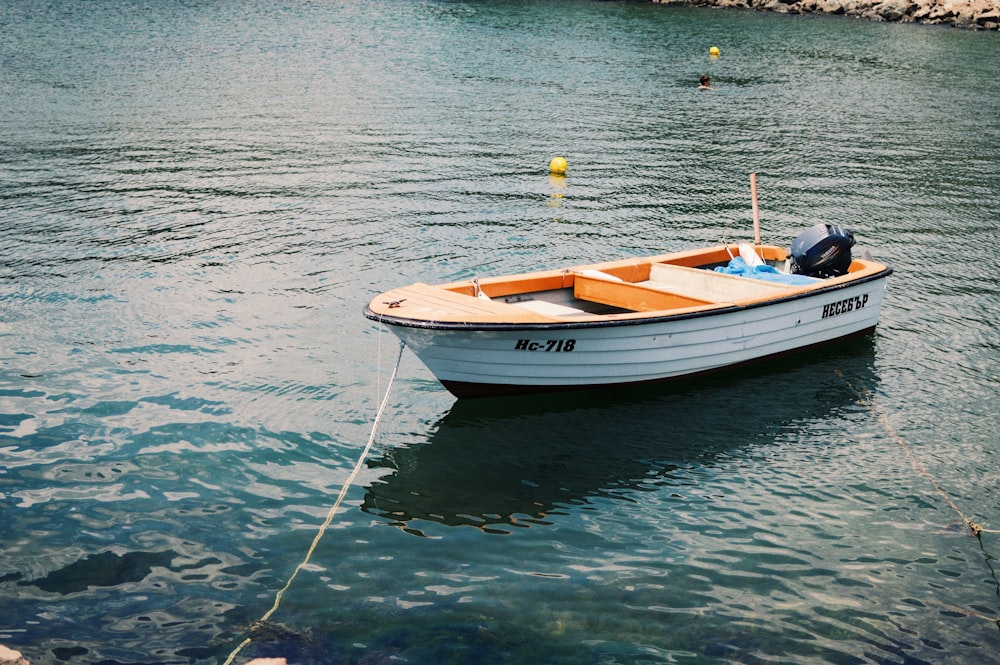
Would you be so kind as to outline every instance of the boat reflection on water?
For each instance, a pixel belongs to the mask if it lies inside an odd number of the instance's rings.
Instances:
[[[514,529],[548,524],[569,506],[584,504],[596,497],[629,497],[638,491],[658,489],[673,482],[690,482],[689,470],[712,465],[714,460],[772,441],[778,432],[837,416],[840,412],[860,403],[858,391],[870,392],[875,384],[873,338],[861,338],[815,354],[674,384],[489,400],[458,401],[433,427],[425,443],[389,449],[370,466],[393,470],[368,487],[361,510],[387,518],[413,535],[425,535],[419,522],[476,527],[490,532],[509,533]]]

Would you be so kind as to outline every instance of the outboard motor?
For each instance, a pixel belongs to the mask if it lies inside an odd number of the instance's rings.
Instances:
[[[847,273],[852,260],[851,249],[856,242],[851,231],[832,224],[819,223],[802,232],[793,242],[791,246],[792,262],[790,268],[792,273],[822,278],[841,276]]]

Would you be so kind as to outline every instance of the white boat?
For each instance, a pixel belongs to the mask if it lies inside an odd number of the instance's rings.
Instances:
[[[435,285],[417,283],[380,294],[366,306],[365,316],[389,327],[453,395],[460,398],[584,388],[672,379],[746,364],[873,332],[877,323],[890,267],[871,258],[851,258],[851,232],[820,223],[798,237],[790,252],[779,246],[729,244],[667,254]]]

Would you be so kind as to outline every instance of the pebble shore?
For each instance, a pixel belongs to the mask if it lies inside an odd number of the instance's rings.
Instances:
[[[967,29],[1000,31],[1000,0],[650,0],[655,3],[679,6],[705,6],[725,8],[740,8],[791,14],[803,14],[810,13],[848,16],[877,21],[938,24]]]

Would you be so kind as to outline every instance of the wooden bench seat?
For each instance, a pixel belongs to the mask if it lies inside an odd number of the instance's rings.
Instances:
[[[672,293],[659,286],[645,283],[632,283],[589,275],[577,274],[574,278],[574,298],[603,304],[626,310],[641,312],[697,307],[711,304],[709,300],[698,299]]]
[[[650,265],[649,279],[638,282],[623,282],[612,277],[593,273],[588,274],[580,273],[575,274],[574,293],[576,298],[587,300],[634,311],[654,311],[714,305],[744,303],[772,298],[803,288],[799,286],[783,284],[696,268],[659,263]]]
[[[738,302],[768,298],[797,289],[802,287],[715,272],[710,270],[660,263],[655,263],[650,266],[649,280],[637,283],[652,288],[664,288],[672,293],[710,302]]]

